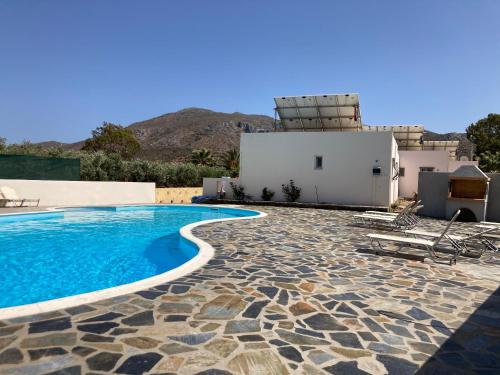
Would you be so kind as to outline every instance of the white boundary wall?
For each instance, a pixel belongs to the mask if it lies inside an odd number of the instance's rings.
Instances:
[[[22,180],[0,179],[0,186],[8,186],[15,190],[20,199],[27,198],[40,199],[40,206],[70,206],[93,205],[130,204],[141,203],[155,203],[155,183],[121,182],[68,181],[30,180]]]
[[[273,200],[284,201],[281,184],[287,184],[291,178],[298,187],[302,187],[300,202],[327,203],[350,205],[389,206],[398,196],[397,180],[392,179],[396,172],[392,165],[393,161],[398,162],[397,146],[391,132],[279,132],[277,133],[260,133],[242,134],[240,152],[240,182],[255,200],[259,200],[264,186],[276,192]],[[323,169],[315,169],[315,156],[323,156]],[[373,167],[381,167],[381,174],[377,176],[373,174]]]
[[[210,196],[217,196],[220,188],[221,178],[203,178],[203,195]],[[232,188],[228,185],[225,196],[226,199],[233,199]],[[231,183],[240,184],[239,179],[235,178],[232,178],[227,182]]]

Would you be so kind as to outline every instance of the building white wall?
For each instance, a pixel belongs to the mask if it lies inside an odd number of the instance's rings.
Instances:
[[[423,167],[435,167],[434,172],[454,172],[459,166],[466,165],[477,165],[477,161],[463,161],[449,160],[449,155],[447,151],[430,150],[428,151],[399,151],[400,167],[405,169],[405,175],[399,177],[399,195],[402,197],[411,197],[418,191],[418,183],[420,168]]]
[[[300,201],[352,205],[389,206],[397,194],[397,180],[393,180],[392,157],[397,158],[397,147],[391,132],[278,132],[259,134],[242,134],[240,152],[240,182],[254,199],[259,200],[263,188],[267,187],[275,192],[273,200],[284,201],[281,184],[287,184],[291,178],[302,189]],[[323,170],[314,170],[315,155],[323,156]],[[372,170],[376,166],[381,167],[382,172],[380,176],[374,176]]]
[[[40,199],[40,206],[68,206],[91,205],[130,204],[141,203],[155,203],[155,183],[119,182],[63,181],[33,180],[20,180],[0,179],[0,186],[8,186],[15,190],[20,199],[27,198]]]
[[[418,178],[421,167],[434,167],[436,172],[444,172],[448,171],[448,167],[449,155],[447,151],[399,151],[400,163],[400,168],[404,168],[404,176],[399,176],[399,195],[402,197],[411,197],[418,191]]]

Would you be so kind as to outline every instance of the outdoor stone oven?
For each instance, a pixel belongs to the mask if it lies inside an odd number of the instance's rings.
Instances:
[[[462,212],[458,219],[464,221],[482,221],[486,220],[486,212],[488,197],[490,178],[485,174],[475,165],[466,165],[460,167],[454,172],[449,175],[449,190],[446,208],[446,216],[449,220],[459,208]]]

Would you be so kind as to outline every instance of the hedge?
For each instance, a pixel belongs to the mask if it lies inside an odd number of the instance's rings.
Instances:
[[[157,187],[193,187],[202,186],[204,177],[216,177],[229,176],[230,172],[221,167],[214,167],[184,163],[163,162],[159,161],[137,160],[128,161],[124,160],[117,154],[107,154],[100,152],[66,151],[59,148],[43,149],[30,144],[24,145],[7,146],[1,153],[6,154],[17,154],[57,157],[80,158],[80,179],[86,181],[119,181],[142,182],[155,182]]]

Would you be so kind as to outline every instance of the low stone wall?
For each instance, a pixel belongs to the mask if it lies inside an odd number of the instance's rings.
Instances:
[[[179,204],[187,204],[191,203],[191,198],[194,196],[202,195],[203,191],[203,187],[186,187],[184,188],[156,188],[156,203]]]

